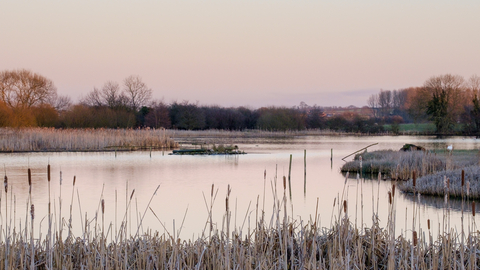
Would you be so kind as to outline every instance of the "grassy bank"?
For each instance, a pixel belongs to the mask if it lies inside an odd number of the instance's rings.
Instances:
[[[179,146],[168,135],[166,131],[162,129],[155,130],[149,129],[138,130],[130,129],[64,129],[42,128],[20,128],[16,129],[10,128],[0,128],[0,152],[31,152],[54,151],[108,151],[127,150],[150,149],[170,149]]]
[[[385,178],[396,180],[407,180],[413,178],[413,171],[416,171],[417,178],[446,170],[453,170],[474,165],[479,163],[479,156],[477,150],[454,150],[450,152],[445,150],[435,151],[408,151],[381,150],[356,154],[353,161],[346,162],[341,168],[341,172],[349,172],[366,174],[371,173],[375,174],[381,172]]]
[[[99,209],[93,220],[85,220],[78,224],[71,224],[71,218],[64,217],[49,204],[44,206],[31,204],[31,199],[27,202],[30,212],[19,229],[12,227],[12,190],[7,188],[9,179],[5,178],[5,192],[1,191],[0,209],[6,209],[0,213],[0,266],[5,269],[458,269],[474,269],[480,266],[480,246],[475,220],[475,210],[470,214],[465,214],[467,231],[457,231],[444,226],[435,237],[429,225],[425,228],[420,227],[420,207],[417,202],[413,207],[413,229],[405,231],[395,228],[396,212],[395,185],[385,194],[377,194],[378,198],[388,196],[388,219],[384,228],[379,225],[378,212],[372,215],[372,226],[367,227],[357,223],[349,217],[357,212],[348,208],[345,189],[334,202],[330,227],[319,227],[321,217],[314,212],[309,220],[294,219],[288,212],[291,206],[288,200],[286,180],[283,180],[283,195],[272,189],[274,197],[271,215],[267,215],[258,205],[247,212],[254,213],[254,227],[246,226],[233,227],[231,218],[235,215],[229,188],[224,194],[225,205],[222,225],[212,223],[212,207],[219,191],[212,185],[210,196],[204,199],[209,212],[206,217],[205,228],[197,239],[179,239],[174,232],[159,233],[139,226],[134,235],[127,234],[128,213],[133,210],[130,206],[136,195],[132,191],[124,212],[119,215],[124,217],[118,229],[113,229],[111,224],[104,224],[105,205],[103,199],[99,203]],[[48,215],[44,220],[35,216],[35,207],[48,207]],[[48,227],[48,233],[35,238],[34,233],[43,221]],[[136,216],[143,219],[146,213],[156,215],[148,204],[143,211],[136,208]],[[73,225],[83,227],[81,235],[74,235],[69,232]],[[449,212],[445,211],[444,221],[448,225]],[[72,194],[76,191],[74,182]]]
[[[413,178],[400,184],[399,187],[403,192],[419,193],[423,195],[444,196],[446,195],[452,197],[460,198],[464,197],[471,200],[480,199],[480,166],[476,165],[475,166],[471,166],[460,169],[444,171],[439,172],[416,179],[414,187]]]

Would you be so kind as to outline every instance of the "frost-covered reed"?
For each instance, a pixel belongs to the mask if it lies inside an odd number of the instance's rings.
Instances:
[[[7,152],[42,151],[98,151],[119,150],[154,149],[170,149],[178,146],[168,135],[164,129],[65,129],[43,128],[21,128],[17,129],[9,128],[0,128],[0,152]]]
[[[421,177],[416,179],[416,184],[415,191],[423,195],[443,196],[446,195],[460,198],[465,195],[467,199],[480,199],[480,166],[476,165],[477,166],[471,166],[460,169],[438,172],[433,174]],[[413,192],[413,181],[412,179],[404,182],[398,187],[405,192]],[[463,182],[462,180],[462,171],[464,172]]]
[[[418,176],[427,175],[445,169],[445,162],[437,155],[429,152],[417,151],[407,151],[379,150],[381,151],[366,152],[356,155],[353,161],[347,162],[341,168],[341,172],[348,172],[377,173],[381,172],[383,175],[392,179],[401,180],[405,180],[412,177],[412,172],[416,171]],[[362,159],[360,162],[360,156]]]

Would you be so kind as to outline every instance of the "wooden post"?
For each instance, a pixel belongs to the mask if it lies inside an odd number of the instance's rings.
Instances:
[[[291,185],[291,172],[292,158],[292,154],[290,154],[289,170],[288,178],[289,186],[289,191],[290,199],[292,198]]]
[[[304,194],[306,194],[306,148],[304,151]]]

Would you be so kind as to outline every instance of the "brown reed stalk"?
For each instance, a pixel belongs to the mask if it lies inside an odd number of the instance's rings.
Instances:
[[[70,208],[69,210],[70,210],[69,224],[68,227],[69,227],[68,237],[69,239],[72,235],[72,224],[73,206],[73,202],[75,189],[76,177],[75,175],[73,178],[72,192]]]
[[[30,238],[31,250],[31,254],[30,256],[31,260],[30,265],[30,269],[35,269],[35,257],[34,238],[34,221],[35,211],[34,204],[31,204],[31,210],[30,208],[31,218],[31,233]]]
[[[52,223],[51,202],[51,188],[50,184],[51,180],[51,167],[49,163],[47,166],[47,171],[48,191],[48,229],[46,243],[47,241],[47,265],[49,269],[52,269],[53,262],[51,245],[52,241]]]

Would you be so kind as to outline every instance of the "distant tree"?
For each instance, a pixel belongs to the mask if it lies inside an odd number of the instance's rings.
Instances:
[[[392,106],[392,92],[389,90],[380,90],[380,92],[378,96],[378,103],[380,110],[381,116],[386,116],[390,115]]]
[[[49,104],[43,104],[32,108],[32,112],[35,117],[36,125],[42,127],[55,127],[57,124],[59,116],[57,111],[54,107]]]
[[[66,96],[56,96],[52,101],[50,104],[58,111],[64,111],[68,109],[72,104],[72,101],[70,97]]]
[[[140,107],[147,105],[150,100],[152,95],[152,91],[142,80],[139,76],[132,75],[125,79],[123,83],[124,83],[124,94],[127,98],[127,103],[131,110],[137,112]]]
[[[323,110],[319,107],[315,105],[308,111],[306,121],[306,127],[310,129],[323,129],[325,126],[325,118]]]
[[[6,127],[11,126],[13,125],[12,121],[14,117],[13,111],[5,102],[1,101],[0,102],[0,127]]]
[[[171,126],[171,122],[170,120],[168,106],[162,101],[156,101],[151,104],[150,109],[148,113],[145,117],[145,125],[149,127],[156,128],[170,128]]]
[[[121,109],[127,107],[127,98],[121,91],[120,86],[117,82],[111,81],[107,81],[100,90],[95,86],[92,92],[88,93],[86,97],[82,99],[82,103],[89,106],[94,107],[100,107],[104,106],[108,107],[112,109]]]
[[[257,127],[262,130],[279,131],[296,130],[300,130],[305,129],[305,120],[302,113],[298,110],[292,108],[280,107],[271,107],[267,108],[263,108],[259,109],[259,117],[257,123]]]
[[[181,103],[174,102],[172,105],[171,103],[169,111],[172,127],[180,129],[191,130],[200,130],[205,128],[205,116],[203,110],[200,109],[197,104],[193,104],[188,102],[189,101],[185,101]]]
[[[435,124],[437,132],[443,133],[452,131],[453,128],[463,108],[462,99],[462,93],[464,90],[464,80],[462,76],[447,74],[444,75],[433,77],[429,79],[425,82],[424,86],[420,91],[420,96],[427,97],[420,99],[428,101],[423,106],[426,108],[426,113]]]
[[[350,123],[344,116],[340,115],[335,115],[327,120],[327,125],[330,130],[336,131],[340,131],[347,132],[351,130],[351,125]]]
[[[372,110],[374,117],[377,118],[379,117],[379,113],[378,94],[373,94],[368,98],[367,103],[368,107]]]
[[[0,72],[0,98],[6,105],[12,108],[27,108],[46,103],[56,95],[57,90],[52,81],[43,76],[24,69],[20,70],[15,70],[9,71],[9,70]]]
[[[244,120],[241,129],[254,129],[257,127],[257,123],[259,116],[259,112],[245,107],[240,107],[236,109],[243,117]]]

